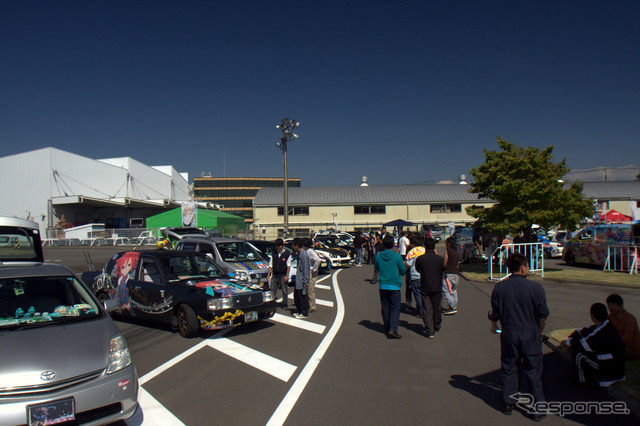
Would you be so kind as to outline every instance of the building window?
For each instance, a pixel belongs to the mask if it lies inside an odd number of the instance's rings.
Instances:
[[[289,207],[288,215],[293,216],[308,216],[309,214],[309,207]],[[283,216],[284,214],[284,208],[279,206],[277,212],[278,216]]]
[[[386,207],[383,205],[366,205],[364,206],[354,206],[354,214],[385,214],[386,212]]]
[[[311,236],[310,235],[310,229],[308,228],[292,228],[294,229],[289,229],[289,233],[290,233],[289,237],[300,237],[302,238]],[[278,228],[277,231],[277,235],[281,236],[284,235],[284,229],[282,228]]]
[[[430,212],[433,213],[452,213],[461,212],[461,204],[431,204],[430,207]]]

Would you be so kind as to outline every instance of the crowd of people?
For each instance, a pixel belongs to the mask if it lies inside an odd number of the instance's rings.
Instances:
[[[384,331],[387,338],[396,339],[403,338],[398,332],[399,315],[402,303],[402,287],[405,286],[405,297],[407,310],[412,310],[413,299],[415,299],[415,310],[424,323],[424,333],[427,338],[434,339],[442,324],[442,314],[453,315],[457,313],[458,255],[455,239],[447,238],[445,257],[438,255],[436,251],[436,241],[428,235],[422,235],[418,233],[402,232],[396,247],[394,237],[387,235],[383,227],[379,237],[379,242],[375,248],[374,273],[371,283],[379,283],[380,300]],[[447,305],[446,310],[441,308],[443,296]]]
[[[446,238],[444,257],[436,252],[436,241],[428,235],[403,231],[397,241],[382,228],[380,233],[364,240],[359,234],[355,239],[358,265],[364,261],[364,253],[369,252],[367,261],[374,264],[374,275],[371,282],[378,285],[384,332],[388,339],[401,339],[398,329],[403,287],[406,306],[410,312],[415,298],[415,313],[424,322],[424,337],[434,339],[442,324],[442,315],[456,315],[458,306],[459,257],[455,239]],[[527,378],[530,393],[537,403],[545,401],[542,383],[542,344],[546,320],[550,313],[542,284],[525,278],[529,275],[528,256],[517,251],[509,255],[506,262],[510,275],[495,285],[491,297],[491,308],[488,316],[491,323],[490,331],[501,336],[501,370],[503,413],[510,415],[518,401],[519,379],[521,374]],[[573,332],[560,346],[563,351],[571,355],[575,384],[580,387],[606,387],[625,378],[625,360],[640,360],[640,332],[636,318],[625,310],[622,296],[612,293],[606,300],[606,304],[596,303],[591,306],[590,313],[593,324]],[[313,249],[313,240],[309,238],[294,238],[293,247],[298,254],[298,267],[294,293],[297,318],[305,318],[315,310],[315,285],[320,259]],[[285,249],[282,239],[278,239],[269,267],[269,276],[274,296],[280,288],[283,296],[283,307],[287,308],[288,286],[287,280],[292,259]],[[542,420],[545,413],[533,413],[532,420]]]

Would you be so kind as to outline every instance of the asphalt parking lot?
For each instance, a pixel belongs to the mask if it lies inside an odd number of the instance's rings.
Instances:
[[[240,424],[392,424],[400,422],[447,424],[495,424],[506,420],[499,410],[499,339],[490,334],[486,315],[492,283],[460,281],[460,314],[446,318],[441,332],[430,342],[421,335],[421,321],[411,312],[401,313],[400,341],[387,340],[382,332],[377,286],[369,284],[373,266],[367,265],[360,268],[349,268],[321,277],[316,297],[323,302],[308,320],[297,320],[282,308],[273,319],[217,333],[202,333],[195,339],[186,339],[166,328],[147,323],[116,322],[129,344],[141,381],[140,400],[146,415],[145,424],[182,424],[193,425],[229,422]],[[629,311],[640,314],[640,295],[635,289],[572,283],[543,282],[551,312],[546,331],[584,326],[589,323],[588,306],[615,291],[622,295]],[[570,367],[566,361],[545,347],[545,389],[549,401],[610,401],[605,391],[573,389],[568,379]],[[570,414],[547,419],[553,424],[638,424],[631,416],[605,416]],[[78,273],[86,270],[84,250],[76,248],[51,248],[44,251],[47,260],[65,263]],[[94,264],[101,267],[118,249],[98,248],[90,251]],[[522,412],[511,415],[510,424],[529,424],[530,420]]]

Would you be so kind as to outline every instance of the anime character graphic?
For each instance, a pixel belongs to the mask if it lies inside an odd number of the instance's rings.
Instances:
[[[233,296],[235,288],[234,288],[227,283],[222,282],[215,280],[213,281],[200,282],[196,284],[196,287],[202,288],[206,289],[207,294],[214,295],[214,292],[220,294],[224,297],[229,297]]]
[[[127,286],[127,282],[133,275],[137,267],[140,253],[136,252],[127,252],[118,259],[116,261],[115,271],[117,278],[117,284],[115,290],[115,297],[118,302],[120,310],[121,309],[130,311],[131,307],[129,292]]]

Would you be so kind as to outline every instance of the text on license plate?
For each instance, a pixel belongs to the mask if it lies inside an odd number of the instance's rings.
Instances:
[[[69,398],[35,405],[28,406],[28,414],[29,426],[40,425],[50,425],[70,421],[75,419],[75,415],[74,398]]]
[[[249,311],[251,312],[246,312],[244,318],[245,318],[245,322],[250,322],[258,320],[258,312],[256,311]]]

